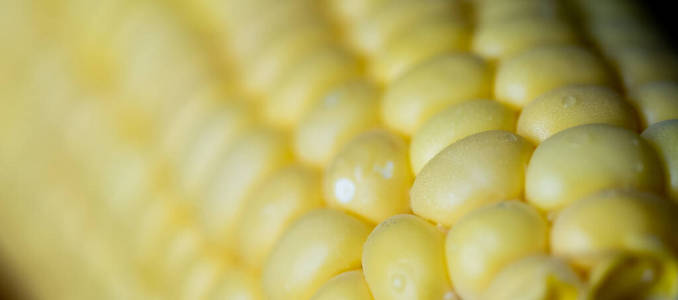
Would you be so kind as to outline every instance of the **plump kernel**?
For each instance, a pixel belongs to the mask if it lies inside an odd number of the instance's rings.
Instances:
[[[664,180],[662,168],[656,153],[639,135],[627,129],[605,124],[589,124],[566,129],[544,141],[537,147],[527,168],[525,189],[527,202],[545,211],[557,211],[563,209],[576,200],[603,190],[613,188],[634,188],[646,191],[661,193],[664,188]]]
[[[518,120],[517,132],[536,144],[540,143],[551,136],[565,129],[586,124],[601,123],[619,126],[633,130],[638,129],[635,111],[620,95],[610,88],[601,86],[569,86],[550,91],[538,97],[524,107]]]
[[[449,107],[433,116],[421,126],[413,136],[410,146],[410,160],[413,171],[418,174],[428,161],[449,145],[465,137],[488,130],[497,130],[514,131],[516,122],[516,113],[504,105],[496,101],[480,99],[463,102]]]
[[[413,215],[396,215],[379,224],[369,236],[363,250],[362,262],[366,280],[375,299],[447,299],[448,295],[453,295],[445,268],[444,245],[444,236],[436,227]]]
[[[359,135],[345,146],[331,162],[325,174],[324,181],[325,198],[329,206],[350,211],[374,223],[378,223],[391,216],[397,214],[409,212],[409,201],[408,192],[412,181],[407,152],[407,146],[401,138],[383,130],[375,130]]]
[[[491,88],[491,75],[487,63],[478,57],[470,54],[445,54],[428,60],[411,69],[389,85],[386,89],[381,109],[381,116],[385,124],[390,128],[402,134],[410,136],[431,116],[450,105],[469,100],[489,97]]]
[[[485,205],[504,200],[521,199],[523,192],[525,170],[534,147],[524,139],[510,132],[496,130],[475,134],[460,140],[449,146],[428,162],[416,178],[410,193],[412,210],[416,214],[440,224],[448,226],[453,225],[466,214]]]
[[[546,253],[548,246],[548,226],[546,222],[533,207],[519,201],[508,201],[492,204],[474,211],[466,215],[455,225],[448,232],[445,245],[446,259],[449,274],[456,291],[465,299],[475,299],[481,296],[497,273],[507,265],[525,256]]]

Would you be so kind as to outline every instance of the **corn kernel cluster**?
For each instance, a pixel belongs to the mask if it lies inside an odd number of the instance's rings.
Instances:
[[[678,58],[634,0],[136,0],[0,0],[0,161],[0,258],[28,296],[38,299],[170,299],[289,300],[374,299],[471,300],[678,299]]]

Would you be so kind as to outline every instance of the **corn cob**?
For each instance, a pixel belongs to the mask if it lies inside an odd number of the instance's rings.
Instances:
[[[639,2],[628,0],[299,0],[97,1],[5,0],[0,5],[0,81],[10,83],[0,90],[0,246],[0,258],[28,298],[76,299],[677,299],[678,287],[678,57],[644,15]]]

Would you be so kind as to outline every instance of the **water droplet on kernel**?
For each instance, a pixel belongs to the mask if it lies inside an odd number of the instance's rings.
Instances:
[[[577,98],[573,96],[569,95],[570,96],[565,96],[562,100],[562,104],[564,108],[568,108],[576,104],[577,102]]]
[[[640,172],[644,171],[645,167],[645,165],[641,162],[640,162],[635,165],[635,170],[638,172]]]
[[[394,169],[394,165],[393,161],[389,161],[382,167],[375,164],[373,170],[378,173],[385,179],[390,179],[393,175]]]
[[[353,198],[355,193],[355,186],[351,180],[347,178],[342,178],[337,180],[335,184],[334,192],[336,197],[340,203],[346,203],[350,202]]]
[[[445,293],[443,297],[443,300],[457,300],[458,298],[456,294],[452,291],[449,291]]]
[[[655,277],[656,274],[655,274],[654,270],[650,269],[647,269],[643,271],[642,276],[642,280],[645,282],[650,282],[654,281]]]
[[[391,281],[391,284],[394,290],[395,289],[397,291],[403,291],[406,285],[406,279],[404,276],[397,274],[399,275],[394,275]]]

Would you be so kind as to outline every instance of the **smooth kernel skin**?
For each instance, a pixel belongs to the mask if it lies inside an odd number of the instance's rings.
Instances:
[[[239,267],[233,267],[226,270],[210,295],[209,299],[214,300],[260,300],[264,299],[259,281],[256,275]]]
[[[586,124],[600,123],[614,125],[632,130],[638,129],[635,110],[620,95],[610,88],[602,86],[568,86],[550,91],[538,97],[524,107],[518,120],[517,133],[534,143],[538,144],[553,135],[565,129]]]
[[[360,267],[363,244],[370,232],[371,228],[368,224],[356,218],[335,210],[321,209],[309,213],[301,217],[284,233],[266,262],[262,275],[262,282],[266,297],[271,300],[296,299],[308,299],[329,279],[342,272]]]
[[[478,299],[487,288],[491,281],[499,271],[507,265],[525,256],[546,253],[548,246],[548,224],[539,214],[536,209],[522,202],[514,201],[504,201],[481,208],[466,215],[455,225],[450,230],[447,235],[445,245],[446,258],[449,275],[456,290],[463,299]]]
[[[602,190],[613,188],[632,188],[662,194],[664,187],[664,181],[662,167],[655,151],[637,134],[627,129],[605,124],[588,124],[567,129],[554,135],[540,144],[535,151],[529,164],[526,175],[526,198],[529,203],[544,211],[559,211],[574,201]]]
[[[162,260],[161,267],[155,268],[160,272],[172,283],[180,282],[182,275],[186,273],[192,262],[196,261],[200,257],[209,254],[209,250],[205,242],[204,237],[197,226],[193,225],[184,225],[184,227],[176,229],[176,231],[161,248],[153,254]],[[230,260],[230,255],[227,259]],[[160,255],[157,253],[163,253]]]
[[[208,193],[204,204],[198,206],[201,208],[200,217],[208,235],[211,240],[226,244],[226,248],[232,248],[233,233],[241,215],[248,196],[267,176],[290,162],[292,157],[287,136],[277,131],[266,128],[256,128],[246,132],[236,140],[221,162],[214,178],[209,187]]]
[[[502,22],[509,19],[517,19],[527,17],[541,17],[558,19],[562,17],[563,13],[563,9],[560,2],[553,0],[511,0],[507,1],[487,0],[476,1],[475,13],[477,22],[479,25],[497,22]]]
[[[494,278],[482,298],[489,300],[540,300],[544,299],[561,300],[572,300],[583,299],[586,289],[585,284],[582,280],[565,261],[557,258],[543,255],[530,256],[511,263],[501,270]]]
[[[359,23],[366,18],[371,11],[376,7],[378,7],[388,0],[331,0],[327,2],[329,13],[334,16],[342,25],[347,27]]]
[[[379,123],[378,106],[381,92],[375,85],[365,81],[355,81],[339,86],[328,93],[302,120],[295,132],[293,145],[296,157],[303,162],[321,168],[327,165],[332,157],[351,139],[360,133],[377,127]]]
[[[311,56],[288,69],[287,75],[282,78],[274,87],[269,97],[265,98],[262,110],[262,114],[265,120],[275,127],[280,128],[291,129],[298,125],[301,119],[322,96],[335,86],[359,77],[361,67],[355,57],[343,50],[335,47],[331,47],[316,51]]]
[[[589,299],[611,300],[616,299],[676,299],[678,295],[678,261],[674,255],[663,253],[642,252],[638,253],[628,252],[618,252],[607,255],[590,270],[589,289]]]
[[[675,201],[678,201],[678,119],[659,122],[654,124],[648,128],[642,133],[642,137],[650,143],[657,152],[664,167],[666,194]]]
[[[195,300],[209,299],[210,294],[213,292],[221,276],[228,265],[215,255],[208,255],[200,258],[193,263],[190,268],[185,274],[183,280],[181,280],[178,287],[179,289],[179,299],[186,300],[197,299]],[[172,295],[176,297],[178,295]]]
[[[514,131],[516,124],[516,113],[503,104],[490,100],[481,99],[468,101],[453,105],[433,116],[421,126],[413,136],[410,146],[410,160],[413,171],[418,174],[428,161],[448,146],[461,139],[474,134],[490,130],[497,130]]]
[[[300,216],[323,205],[320,174],[313,170],[297,164],[293,164],[274,173],[257,188],[248,199],[237,227],[236,234],[236,252],[242,263],[253,269],[257,270],[261,268],[274,245],[279,239],[287,228]]]
[[[379,224],[369,236],[364,246],[362,259],[364,274],[371,292],[375,299],[412,299],[433,300],[453,298],[453,294],[444,265],[444,234],[431,224],[416,216],[410,215],[396,215]]]
[[[239,65],[246,66],[255,59],[255,56],[264,45],[266,41],[270,41],[275,36],[299,23],[312,23],[309,21],[316,18],[308,10],[300,9],[300,4],[307,1],[295,1],[289,2],[285,6],[280,3],[272,3],[260,2],[249,5],[249,9],[241,7],[223,8],[216,10],[238,12],[232,16],[222,17],[224,21],[232,24],[219,24],[225,28],[224,34],[228,34],[228,44],[230,59],[234,61]]]
[[[246,88],[255,95],[265,95],[271,92],[276,82],[279,82],[289,69],[314,50],[322,47],[326,47],[332,42],[328,35],[329,29],[327,25],[321,22],[306,24],[301,24],[297,27],[287,31],[268,42],[264,45],[248,67],[243,69],[244,78],[243,82]]]
[[[586,49],[575,46],[555,46],[551,45],[533,48],[500,62],[496,74],[494,92],[497,99],[517,108],[521,108],[538,96],[550,90],[568,85],[581,84],[594,84],[605,85],[611,82],[603,62]]]
[[[412,176],[408,160],[407,145],[401,138],[384,130],[375,130],[361,134],[347,144],[332,161],[325,174],[324,181],[324,193],[328,206],[349,211],[374,223],[378,223],[391,216],[397,214],[409,212],[409,188],[412,182]]]
[[[373,299],[366,282],[362,270],[354,270],[352,271],[348,271],[340,274],[327,281],[314,295],[310,300],[371,300]]]
[[[678,237],[674,234],[678,224],[675,218],[678,211],[674,203],[670,201],[648,193],[631,190],[606,190],[579,200],[570,205],[557,216],[553,224],[551,232],[551,250],[554,255],[566,257],[582,268],[589,268],[611,251],[668,251],[675,254],[678,249]]]
[[[665,49],[640,46],[631,46],[618,49],[614,49],[614,53],[608,53],[622,79],[624,87],[629,90],[647,83],[655,81],[678,81],[678,57],[671,51]]]
[[[422,20],[405,29],[385,43],[383,48],[373,60],[371,71],[378,80],[386,83],[391,82],[419,63],[437,55],[447,52],[455,52],[468,50],[470,42],[470,33],[469,26],[461,20],[444,15],[435,18]]]
[[[162,155],[166,156],[170,163],[180,165],[184,156],[188,150],[187,147],[197,131],[205,122],[214,111],[218,109],[216,102],[217,94],[213,89],[205,89],[197,92],[193,95],[184,103],[179,105],[175,110],[168,113],[169,117],[163,124],[165,124],[161,130],[159,143],[161,149]]]
[[[416,177],[410,193],[412,210],[418,215],[442,225],[451,226],[468,213],[478,208],[495,202],[522,198],[523,191],[525,170],[534,147],[523,138],[506,131],[496,130],[483,132],[464,138],[449,146],[431,160]]]
[[[312,24],[313,20],[318,18],[308,9],[301,9],[301,6],[307,6],[309,1],[289,1],[285,3],[272,3],[260,2],[249,6],[251,7],[249,13],[240,8],[220,9],[224,11],[231,11],[236,13],[232,16],[224,18],[227,22],[232,21],[233,24],[223,24],[226,30],[225,34],[229,34],[228,43],[230,53],[233,57],[230,59],[243,66],[248,66],[254,59],[259,50],[264,46],[266,41],[270,41],[273,37],[298,24]]]
[[[196,138],[191,142],[188,150],[178,171],[183,189],[190,195],[195,196],[204,191],[206,186],[214,172],[216,163],[228,148],[239,135],[254,125],[255,121],[253,109],[245,103],[239,102],[226,102],[221,109],[209,118],[205,125],[198,129]]]
[[[674,119],[678,119],[678,82],[672,81],[655,81],[640,86],[634,89],[630,93],[629,100],[635,107],[639,114],[643,129],[656,123],[667,120]]]
[[[606,19],[594,20],[587,25],[587,29],[590,34],[592,40],[594,41],[604,54],[614,53],[615,49],[619,49],[629,47],[633,45],[642,45],[660,48],[666,46],[666,42],[659,32],[652,26],[641,20],[633,20],[626,18],[621,19]]]
[[[459,17],[460,8],[459,1],[437,0],[427,0],[414,2],[405,0],[394,0],[392,1],[385,1],[380,5],[373,7],[367,18],[365,18],[348,32],[348,39],[352,46],[360,53],[370,58],[375,56],[378,52],[390,38],[417,21],[441,15],[447,15],[451,17]]]
[[[503,59],[511,56],[533,47],[543,45],[555,45],[576,44],[578,40],[574,30],[566,23],[557,19],[537,15],[520,18],[514,18],[503,21],[494,22],[486,24],[481,24],[474,35],[472,46],[473,51],[485,57],[492,59]]]
[[[430,59],[418,65],[401,76],[388,86],[382,102],[381,117],[384,123],[390,128],[406,136],[410,136],[431,116],[450,105],[473,99],[484,98],[489,98],[491,87],[491,75],[487,63],[478,57],[470,54],[444,54]]]

